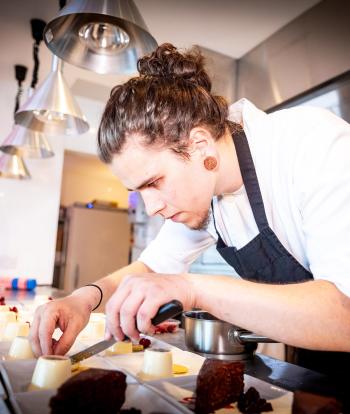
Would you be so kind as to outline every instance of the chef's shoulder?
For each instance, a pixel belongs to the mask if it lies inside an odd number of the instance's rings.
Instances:
[[[273,121],[281,123],[287,129],[299,132],[300,135],[307,135],[311,136],[324,132],[329,135],[329,132],[332,131],[334,135],[345,131],[349,131],[350,124],[329,110],[324,108],[312,106],[304,106],[298,106],[280,110],[268,114],[268,117]]]
[[[350,176],[350,164],[348,161],[350,150],[350,124],[330,111],[322,108],[304,106],[287,109],[281,112],[286,120],[286,124],[290,124],[288,144],[288,155],[293,174],[293,182],[303,195],[309,197],[311,193],[316,192],[321,188],[325,189],[329,187],[330,193],[333,188],[339,186],[348,188]]]

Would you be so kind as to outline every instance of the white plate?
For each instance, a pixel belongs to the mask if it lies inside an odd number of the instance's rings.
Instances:
[[[50,414],[49,403],[50,399],[56,392],[57,390],[27,391],[36,362],[35,360],[9,361],[3,362],[0,366],[0,373],[5,382],[9,398],[16,414]],[[126,399],[123,408],[129,408],[133,407],[142,410],[142,414],[146,414],[154,412],[171,413],[188,413],[187,409],[176,401],[165,398],[156,391],[144,385],[139,383],[132,377],[127,374],[127,382]],[[88,367],[111,368],[110,364],[104,362],[103,358],[93,357],[88,360]]]
[[[154,337],[148,337],[151,341],[152,347],[172,350],[173,364],[183,365],[188,368],[188,373],[176,375],[173,377],[197,375],[205,359],[201,356],[190,352],[184,351],[178,348],[172,346]],[[137,377],[139,381],[142,381],[138,374],[142,371],[144,352],[135,352],[133,353],[119,355],[107,356],[102,357],[113,369],[121,369],[133,376]]]
[[[157,381],[148,382],[148,387],[153,388],[158,391],[162,396],[166,395],[169,400],[173,400],[174,399],[188,408],[193,408],[195,400],[194,395],[197,377],[195,376],[189,376]],[[291,414],[291,410],[293,398],[293,393],[278,387],[271,385],[266,382],[250,376],[244,375],[245,391],[252,386],[259,391],[261,397],[271,402],[273,408],[273,412],[280,414]],[[241,413],[236,406],[236,404],[231,404],[228,407],[215,411],[219,414],[235,414]]]

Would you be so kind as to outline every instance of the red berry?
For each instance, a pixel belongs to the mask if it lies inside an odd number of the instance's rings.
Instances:
[[[168,325],[167,328],[167,332],[169,333],[173,333],[176,329],[176,325]]]
[[[151,345],[151,341],[149,339],[145,338],[141,338],[139,341],[139,344],[143,346],[145,350],[147,348]]]
[[[0,299],[0,305],[6,305],[5,301],[5,297],[1,296]]]
[[[156,325],[155,334],[159,334],[166,333],[166,329],[162,326],[157,326]]]
[[[52,301],[53,299],[50,295],[48,298],[49,301]]]
[[[18,313],[18,310],[16,306],[12,306],[14,307],[10,307],[10,311],[17,313]]]

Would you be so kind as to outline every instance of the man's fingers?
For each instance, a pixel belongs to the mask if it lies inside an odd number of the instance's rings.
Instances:
[[[137,326],[140,332],[145,333],[152,333],[154,330],[151,320],[157,313],[161,305],[157,302],[156,302],[151,298],[147,298],[142,304],[139,309],[137,313]]]
[[[37,312],[34,317],[32,324],[30,328],[30,332],[29,337],[33,353],[34,353],[36,357],[38,357],[43,354],[42,353],[39,337],[38,329],[40,322],[40,314],[41,313]]]
[[[53,354],[54,356],[57,345],[58,341],[56,339],[52,338],[52,344]]]
[[[42,354],[47,355],[53,355],[52,336],[56,327],[56,323],[57,321],[56,317],[52,314],[48,313],[41,316],[40,324],[38,329],[38,333]]]
[[[109,340],[112,339],[112,334],[109,332],[108,328],[106,328],[104,338],[105,340]]]
[[[119,287],[109,300],[106,305],[106,333],[108,336],[108,333],[115,337],[118,340],[123,340],[124,335],[120,327],[120,320],[119,318],[120,308],[122,304],[130,292],[128,288],[121,288]]]
[[[54,354],[57,355],[65,355],[69,350],[73,344],[76,338],[80,331],[79,327],[73,321],[69,321],[67,326],[65,330],[57,342],[54,347]]]
[[[120,324],[121,328],[125,335],[133,339],[139,339],[139,333],[138,329],[136,325],[136,315],[144,299],[144,295],[143,292],[137,292],[137,294],[131,295],[126,298],[122,305],[120,309]]]

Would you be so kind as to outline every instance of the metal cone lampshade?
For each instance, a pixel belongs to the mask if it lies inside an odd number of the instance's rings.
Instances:
[[[53,56],[52,70],[46,79],[34,93],[15,114],[15,123],[23,126],[29,129],[49,135],[54,135],[63,134],[67,135],[80,134],[85,132],[90,128],[76,101],[71,93],[67,84],[63,77],[61,67],[61,63],[58,58]]]
[[[45,158],[52,157],[54,153],[45,135],[39,132],[28,129],[23,127],[19,125],[15,125],[10,133],[0,147],[0,150],[5,153],[9,154],[13,153],[13,149],[14,147],[18,149],[18,152],[21,156],[31,158]]]
[[[49,49],[63,60],[75,65],[101,74],[114,73],[135,73],[137,69],[137,61],[140,57],[153,51],[157,46],[157,42],[148,31],[147,27],[133,0],[71,0],[68,5],[61,10],[57,17],[47,24],[44,33],[44,39]]]
[[[30,174],[20,153],[19,150],[12,146],[12,152],[7,153],[0,151],[0,178],[27,179],[31,178]]]

